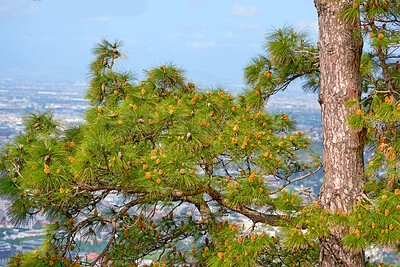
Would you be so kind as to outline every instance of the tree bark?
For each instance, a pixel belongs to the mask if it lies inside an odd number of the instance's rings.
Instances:
[[[364,163],[363,159],[364,139],[362,130],[354,130],[347,123],[347,116],[355,112],[355,110],[346,108],[345,103],[352,99],[360,99],[362,90],[359,71],[363,42],[359,33],[360,25],[360,20],[350,22],[340,17],[342,11],[353,4],[353,0],[314,0],[318,12],[319,32],[319,39],[318,43],[320,62],[320,81],[319,102],[321,106],[323,141],[323,150],[324,170],[323,183],[319,196],[319,201],[322,208],[335,212],[347,212],[350,205],[354,203],[361,194],[364,181]],[[332,229],[332,233],[328,238],[321,239],[320,266],[326,267],[339,266],[349,266],[354,267],[365,266],[364,251],[349,251],[342,245],[341,240],[345,229]]]

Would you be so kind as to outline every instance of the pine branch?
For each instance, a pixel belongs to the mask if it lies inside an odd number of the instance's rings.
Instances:
[[[254,222],[257,223],[257,222],[264,223],[268,224],[272,226],[280,226],[280,221],[285,221],[288,219],[283,216],[270,214],[266,214],[262,213],[250,208],[240,205],[232,205],[228,203],[227,199],[224,198],[217,190],[213,189],[210,185],[206,184],[204,187],[206,191],[210,196],[213,200],[217,201],[220,205],[231,210],[239,213],[246,216]]]

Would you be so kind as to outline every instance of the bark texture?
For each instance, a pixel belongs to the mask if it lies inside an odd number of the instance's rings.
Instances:
[[[348,206],[355,202],[362,191],[362,186],[364,182],[364,169],[363,154],[364,142],[363,131],[351,129],[347,122],[347,116],[356,111],[345,107],[346,100],[359,99],[361,95],[361,82],[359,73],[361,56],[363,43],[361,37],[356,35],[360,25],[360,21],[348,22],[339,16],[341,11],[353,4],[353,0],[314,0],[318,12],[319,28],[319,40],[318,44],[320,61],[320,83],[319,102],[321,106],[323,135],[323,148],[324,170],[323,184],[320,191],[319,200],[321,207],[332,212],[347,212]],[[326,267],[339,266],[349,266],[354,267],[365,266],[364,251],[349,251],[344,248],[340,241],[343,234],[343,229],[334,229],[331,236],[321,240],[320,266]]]

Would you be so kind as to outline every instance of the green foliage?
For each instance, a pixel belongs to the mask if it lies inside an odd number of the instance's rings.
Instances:
[[[248,86],[237,98],[221,88],[207,91],[188,81],[183,70],[171,64],[145,70],[145,80],[136,81],[131,73],[115,69],[119,60],[124,57],[120,42],[110,43],[103,39],[93,50],[95,58],[90,67],[90,84],[86,95],[91,106],[85,114],[85,124],[63,131],[50,112],[28,115],[25,119],[26,131],[2,149],[0,191],[12,204],[8,212],[16,223],[25,223],[32,214],[42,213],[54,221],[47,229],[46,241],[40,250],[13,258],[11,264],[23,266],[62,266],[91,264],[76,257],[82,243],[104,238],[102,250],[95,262],[104,264],[110,261],[116,266],[132,266],[150,257],[154,265],[241,266],[316,266],[319,252],[319,241],[329,237],[332,230],[345,232],[342,242],[348,249],[363,250],[371,246],[396,246],[400,239],[400,198],[398,176],[400,142],[398,137],[400,109],[399,92],[400,64],[396,62],[399,34],[397,27],[399,13],[397,1],[357,1],[342,14],[347,23],[360,18],[363,26],[354,34],[370,43],[360,61],[360,80],[364,93],[363,98],[347,101],[347,108],[355,112],[346,119],[353,128],[362,129],[359,142],[365,142],[374,154],[366,166],[366,184],[358,202],[341,210],[322,210],[315,199],[306,200],[294,191],[284,189],[293,183],[315,173],[322,167],[318,157],[309,159],[309,141],[303,133],[295,131],[295,123],[285,114],[270,114],[263,111],[268,97],[287,88],[295,79],[302,79],[305,91],[319,91],[319,59],[317,47],[302,33],[289,26],[266,34],[265,54],[254,57],[245,69],[245,79]],[[247,228],[231,221],[229,216],[245,216],[254,226]],[[270,225],[278,227],[279,235],[270,237],[267,230]],[[273,186],[266,178],[274,178],[282,182],[280,187]],[[181,246],[188,240],[194,247]],[[111,205],[108,201],[109,197],[118,199]]]
[[[258,108],[262,107],[266,99],[270,96],[281,90],[285,90],[290,83],[296,79],[301,78],[305,81],[303,85],[303,90],[314,92],[318,91],[319,85],[319,70],[318,51],[316,47],[307,37],[306,33],[297,32],[291,27],[285,27],[285,28],[270,32],[266,36],[266,42],[264,45],[267,54],[252,59],[248,66],[246,66],[244,75],[246,83],[249,87],[244,96],[251,106]]]
[[[117,266],[137,263],[146,257],[158,255],[157,262],[176,264],[205,264],[219,266],[235,266],[238,256],[245,267],[258,263],[267,262],[271,264],[285,255],[284,265],[294,257],[283,249],[279,241],[265,236],[265,232],[246,234],[244,228],[229,231],[233,226],[223,222],[228,213],[242,214],[256,223],[282,224],[303,207],[302,198],[293,193],[277,193],[300,175],[307,175],[318,168],[317,159],[307,162],[301,158],[307,153],[309,141],[303,133],[295,131],[295,124],[286,114],[269,114],[263,112],[263,98],[252,100],[250,96],[237,98],[220,88],[206,91],[187,81],[184,71],[171,64],[147,69],[145,80],[136,82],[128,75],[115,69],[118,60],[123,56],[120,41],[112,44],[104,40],[93,49],[95,56],[90,72],[90,86],[86,94],[91,106],[85,113],[86,123],[63,131],[50,112],[38,115],[30,113],[25,119],[26,131],[3,148],[3,157],[0,164],[3,175],[0,181],[0,193],[12,202],[8,213],[16,223],[24,223],[31,215],[41,213],[54,221],[47,229],[46,241],[41,250],[33,253],[20,255],[12,260],[23,266],[30,264],[62,266],[90,264],[76,256],[83,242],[93,242],[101,238],[107,239],[96,262],[112,261]],[[181,250],[173,247],[182,241],[193,240],[194,248]],[[282,188],[270,185],[268,176],[282,181]],[[309,261],[307,249],[302,248],[297,252],[304,256],[304,261]],[[108,204],[109,197],[118,198],[113,205]],[[235,245],[235,249],[225,244],[225,239]],[[235,241],[241,235],[244,243]]]

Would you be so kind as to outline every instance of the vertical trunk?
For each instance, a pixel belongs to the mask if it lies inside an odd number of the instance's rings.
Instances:
[[[323,135],[324,178],[319,197],[319,201],[322,208],[335,212],[339,211],[346,212],[349,206],[356,201],[357,196],[361,193],[364,180],[363,143],[363,136],[362,131],[351,129],[346,120],[347,116],[356,111],[345,108],[345,102],[351,99],[359,99],[361,95],[361,84],[359,72],[362,49],[362,38],[356,36],[360,26],[360,21],[347,22],[340,17],[340,12],[353,4],[353,0],[314,0],[317,9],[319,22],[319,40],[318,44],[320,60],[320,83],[319,102],[321,106]],[[350,266],[354,267],[365,266],[364,255],[363,251],[347,251],[340,242],[343,235],[343,229],[332,229],[332,235],[321,240],[320,266],[328,267],[337,266]]]

